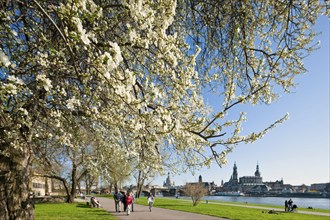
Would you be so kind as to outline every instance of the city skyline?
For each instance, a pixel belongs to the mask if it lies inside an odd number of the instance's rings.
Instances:
[[[196,171],[194,176],[190,173],[175,175],[171,174],[171,178],[178,186],[188,182],[198,181],[198,175],[202,175],[204,181],[213,181],[219,185],[222,179],[224,182],[228,181],[232,172],[233,165],[235,161],[238,167],[238,172],[239,176],[246,176],[253,175],[258,162],[263,181],[274,181],[283,179],[285,183],[295,185],[319,183],[329,182],[329,64],[329,19],[325,16],[321,16],[318,20],[315,28],[317,32],[323,33],[315,38],[315,42],[320,41],[321,48],[313,53],[308,57],[304,61],[307,72],[296,79],[297,87],[293,90],[291,94],[283,94],[277,102],[273,103],[269,106],[261,106],[249,107],[254,111],[249,111],[247,115],[248,120],[243,128],[245,132],[262,129],[289,112],[289,119],[268,133],[260,140],[252,144],[240,144],[232,153],[228,154],[228,164],[220,168],[216,164],[212,164],[210,168],[204,168],[200,171]],[[152,184],[161,185],[166,178],[167,174],[171,170],[166,170],[164,176],[159,176],[152,181]],[[208,100],[211,105],[213,100]]]

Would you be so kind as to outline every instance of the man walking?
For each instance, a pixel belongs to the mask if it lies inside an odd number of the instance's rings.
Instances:
[[[115,208],[116,212],[120,212],[120,204],[122,200],[122,196],[123,197],[121,193],[117,190],[116,189],[114,196],[115,204]]]

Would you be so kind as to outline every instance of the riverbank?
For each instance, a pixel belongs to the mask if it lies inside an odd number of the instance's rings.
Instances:
[[[266,193],[262,194],[244,194],[244,196],[251,197],[282,197],[299,198],[328,198],[329,200],[330,196],[330,193],[283,193],[277,194]]]
[[[273,206],[283,207],[284,205],[284,201],[289,199],[292,198],[294,204],[295,204],[300,208],[306,208],[319,209],[330,210],[330,199],[324,198],[304,198],[282,197],[255,197],[247,196],[249,197],[243,196],[206,196],[202,198],[204,199],[202,200],[212,200],[226,202],[238,202],[244,204],[248,203],[249,204],[258,204],[262,205],[263,204]]]

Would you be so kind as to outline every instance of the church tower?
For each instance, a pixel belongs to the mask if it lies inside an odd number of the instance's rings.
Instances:
[[[202,180],[202,176],[200,174],[199,179],[199,183],[200,183],[204,182]]]
[[[238,175],[236,163],[235,161],[233,169],[232,180],[238,182]]]
[[[257,164],[255,174],[256,177],[261,177],[260,171],[259,170],[259,166],[257,162]]]
[[[168,178],[167,176],[166,180],[163,185],[164,187],[168,187],[172,186],[172,182],[170,176],[170,172],[168,172]]]

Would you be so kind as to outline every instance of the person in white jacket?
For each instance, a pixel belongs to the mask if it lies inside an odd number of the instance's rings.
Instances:
[[[149,209],[151,213],[152,210],[152,208],[154,201],[154,197],[152,193],[151,192],[148,198]]]

